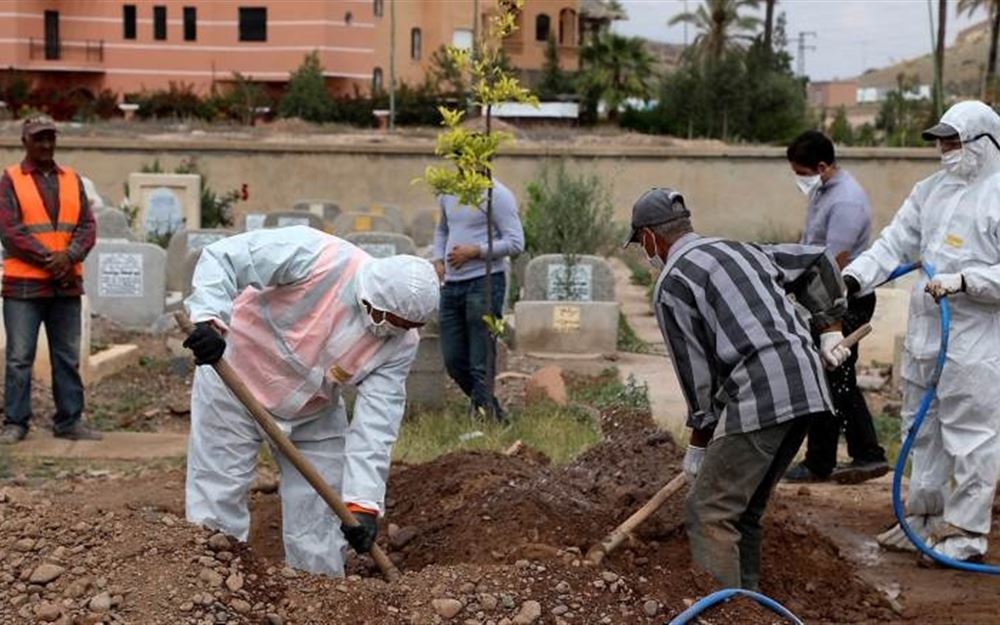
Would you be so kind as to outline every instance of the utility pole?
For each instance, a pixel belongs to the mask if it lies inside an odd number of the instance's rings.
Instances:
[[[688,23],[685,21],[683,24],[683,33],[684,49],[686,50],[688,46]],[[687,14],[688,12],[688,0],[684,0],[683,4],[684,8],[684,13]]]
[[[797,72],[800,77],[806,77],[805,62],[805,55],[807,50],[815,51],[816,47],[813,45],[806,45],[806,36],[815,37],[819,35],[814,31],[799,31],[798,36]]]
[[[945,0],[939,0],[938,23],[935,56],[935,112],[938,119],[942,115],[944,106],[943,69],[945,50],[946,22],[947,14],[947,4]]]
[[[394,131],[396,111],[395,102],[396,76],[395,68],[396,46],[395,40],[396,34],[396,0],[390,0],[390,51],[389,70],[390,78],[389,105],[390,109],[389,122],[389,128],[390,132]]]

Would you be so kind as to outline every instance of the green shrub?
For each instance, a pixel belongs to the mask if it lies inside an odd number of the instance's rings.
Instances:
[[[322,67],[317,52],[314,51],[306,55],[302,63],[291,76],[285,91],[278,104],[278,114],[282,117],[295,117],[305,120],[319,123],[329,120],[335,108],[327,91]]]

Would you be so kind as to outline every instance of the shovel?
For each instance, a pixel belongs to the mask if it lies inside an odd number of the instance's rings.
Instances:
[[[655,494],[638,510],[606,536],[601,542],[595,545],[587,552],[586,558],[592,565],[599,565],[605,557],[621,545],[635,529],[657,510],[675,493],[685,484],[686,480],[684,473],[680,473],[671,480]],[[872,332],[872,326],[866,323],[843,339],[837,346],[851,349],[863,338]]]
[[[350,526],[355,526],[359,523],[338,496],[309,462],[272,420],[267,410],[255,397],[228,362],[223,359],[211,365],[228,388],[240,401],[268,436],[274,445],[294,466],[344,524]],[[390,582],[395,581],[400,577],[400,572],[378,545],[373,545],[370,554],[385,578]],[[194,326],[183,311],[175,312],[175,319],[182,330],[187,334],[194,332]]]

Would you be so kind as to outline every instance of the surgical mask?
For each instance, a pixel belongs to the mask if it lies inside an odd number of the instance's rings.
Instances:
[[[952,173],[956,173],[963,161],[964,153],[964,148],[960,147],[941,154],[941,163],[943,168]]]
[[[376,338],[383,339],[388,339],[399,336],[405,333],[407,330],[398,327],[384,320],[379,324],[369,317],[371,321],[368,325],[368,329]]]
[[[657,255],[647,255],[648,261],[655,271],[661,272],[665,266],[665,261]]]
[[[821,177],[819,174],[807,176],[796,174],[795,179],[796,184],[799,189],[804,195],[809,196],[821,183]]]

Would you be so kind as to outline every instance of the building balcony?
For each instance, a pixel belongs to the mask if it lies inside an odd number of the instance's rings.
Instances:
[[[44,69],[49,66],[53,69],[62,69],[66,67],[78,67],[82,69],[100,69],[104,61],[104,40],[82,40],[42,39],[30,38],[28,42],[28,56],[29,64],[32,68]]]

